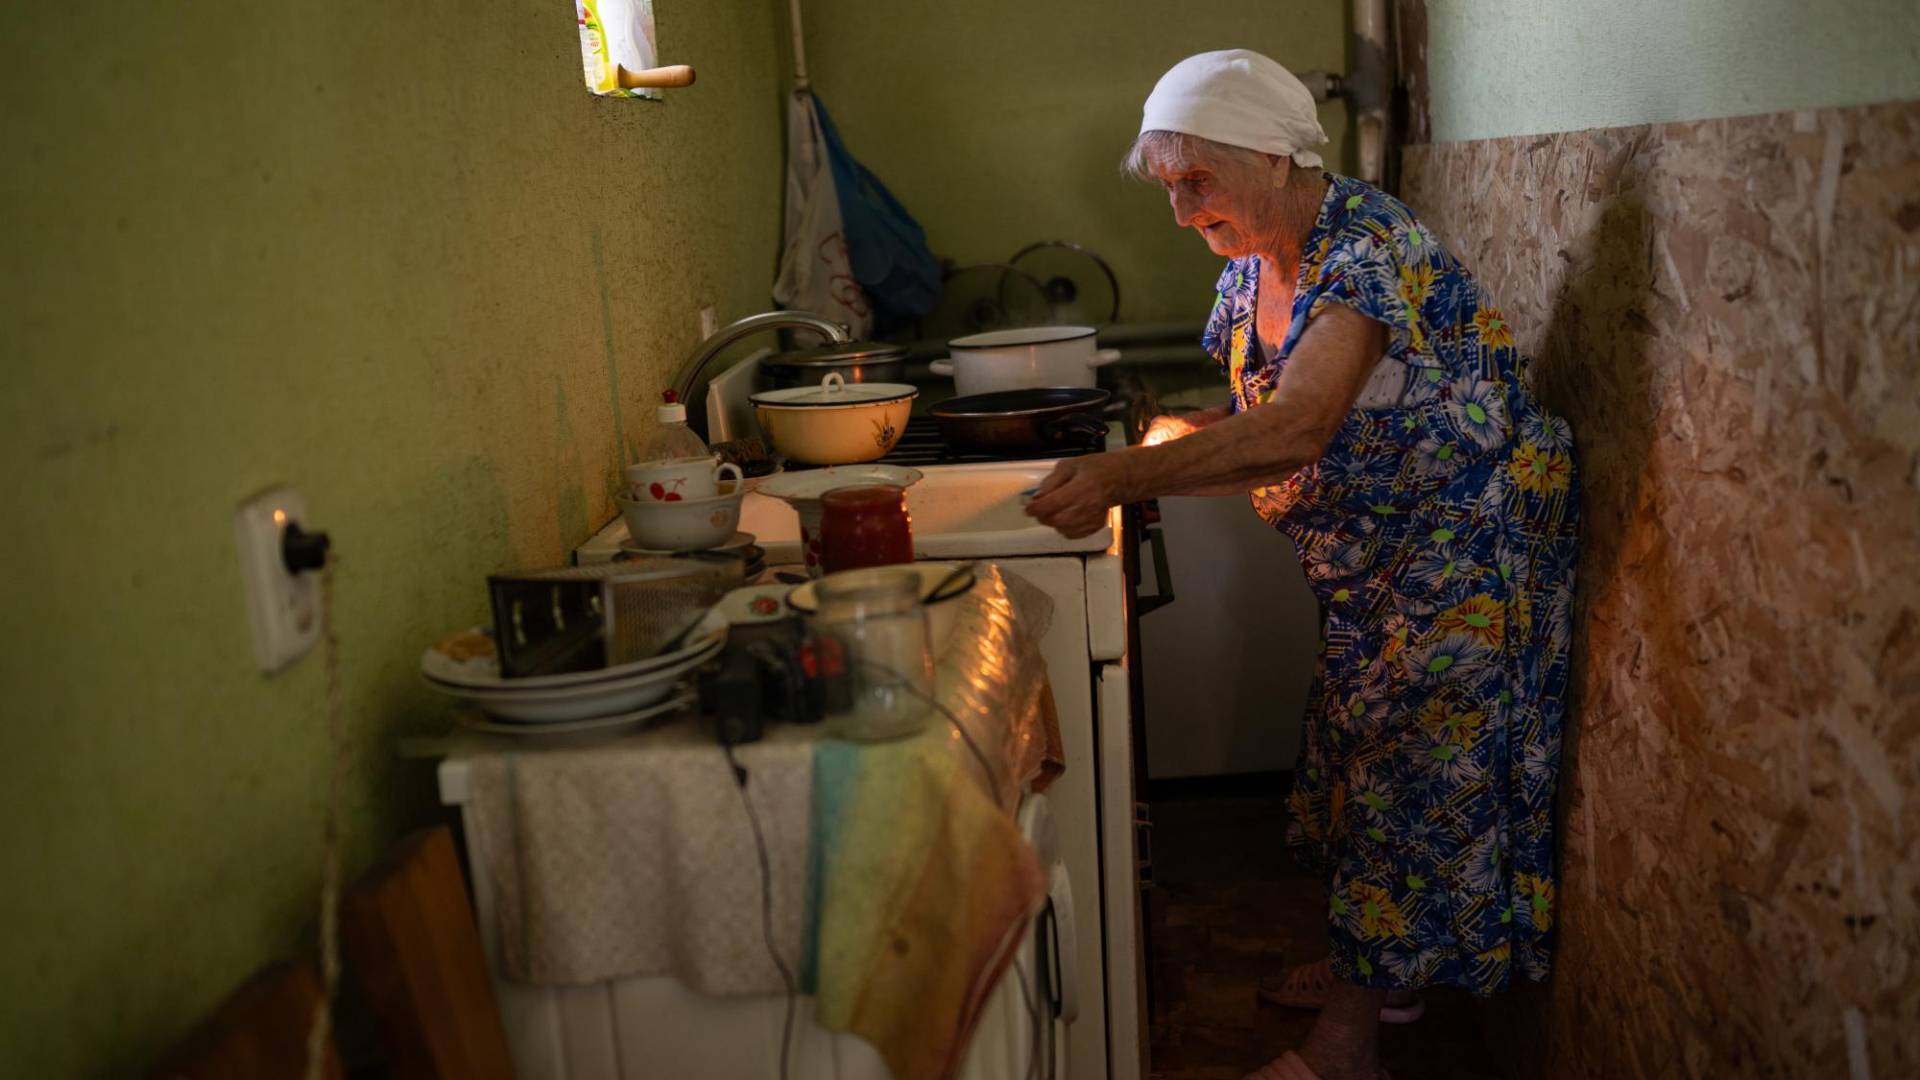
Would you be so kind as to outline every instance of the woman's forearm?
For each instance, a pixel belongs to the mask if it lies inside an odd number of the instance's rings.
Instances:
[[[1128,501],[1175,495],[1222,495],[1242,493],[1282,481],[1317,458],[1333,432],[1323,424],[1308,423],[1300,413],[1275,407],[1270,403],[1210,423],[1184,437],[1157,446],[1130,448]]]
[[[1197,410],[1181,415],[1180,419],[1186,421],[1195,432],[1232,416],[1232,406],[1226,402],[1222,404]]]
[[[1129,502],[1167,495],[1237,494],[1282,482],[1319,458],[1344,420],[1368,374],[1381,358],[1385,345],[1384,326],[1346,307],[1333,307],[1310,322],[1267,401],[1155,447],[1128,449],[1121,482]]]

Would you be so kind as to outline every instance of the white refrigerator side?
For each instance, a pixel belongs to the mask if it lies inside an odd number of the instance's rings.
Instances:
[[[1319,648],[1318,607],[1288,539],[1261,521],[1243,497],[1160,499],[1161,520],[1177,602],[1142,619],[1149,776],[1157,779],[1291,769],[1299,744],[1303,712]]]

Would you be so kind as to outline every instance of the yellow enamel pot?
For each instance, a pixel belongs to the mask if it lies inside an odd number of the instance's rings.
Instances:
[[[778,453],[798,462],[822,465],[849,464],[876,460],[894,448],[902,435],[918,389],[903,383],[847,383],[838,372],[828,374],[819,385],[760,392],[750,397],[763,433]]]

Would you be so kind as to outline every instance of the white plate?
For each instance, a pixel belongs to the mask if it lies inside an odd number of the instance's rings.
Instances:
[[[794,613],[785,601],[793,586],[776,582],[770,584],[746,586],[729,592],[715,605],[715,609],[733,625],[745,625],[779,621],[792,617]]]
[[[548,736],[610,731],[637,726],[653,719],[688,709],[697,702],[693,695],[684,695],[646,708],[622,714],[567,722],[527,723],[493,722],[468,715],[460,717],[459,722],[464,729],[485,733],[518,736]]]
[[[709,611],[688,635],[685,644],[676,651],[617,666],[578,672],[507,679],[500,676],[497,654],[461,661],[441,652],[439,644],[423,652],[421,662],[422,675],[440,689],[503,690],[555,689],[624,679],[677,664],[691,654],[711,644],[707,639],[717,633],[724,636],[726,621]],[[483,628],[475,627],[464,633],[485,635]]]
[[[680,686],[685,675],[719,651],[724,641],[716,641],[709,649],[677,666],[622,682],[597,684],[532,695],[470,690],[436,685],[442,692],[469,702],[488,714],[500,719],[532,724],[558,723],[606,717],[652,706],[664,700]]]
[[[889,484],[906,488],[920,481],[924,475],[920,470],[910,467],[871,463],[835,466],[783,473],[766,479],[757,489],[758,494],[784,500],[816,500],[827,491],[840,487],[868,484]]]
[[[671,679],[676,675],[707,660],[724,645],[724,638],[707,638],[700,648],[669,665],[619,679],[564,687],[542,688],[475,688],[429,683],[443,693],[476,701],[533,702],[560,702],[586,700]]]

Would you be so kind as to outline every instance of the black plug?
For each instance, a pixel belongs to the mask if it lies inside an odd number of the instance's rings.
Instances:
[[[296,575],[304,571],[321,569],[325,566],[330,546],[330,540],[327,533],[319,531],[309,533],[301,529],[297,523],[288,522],[284,529],[282,539],[282,560],[289,573]]]

